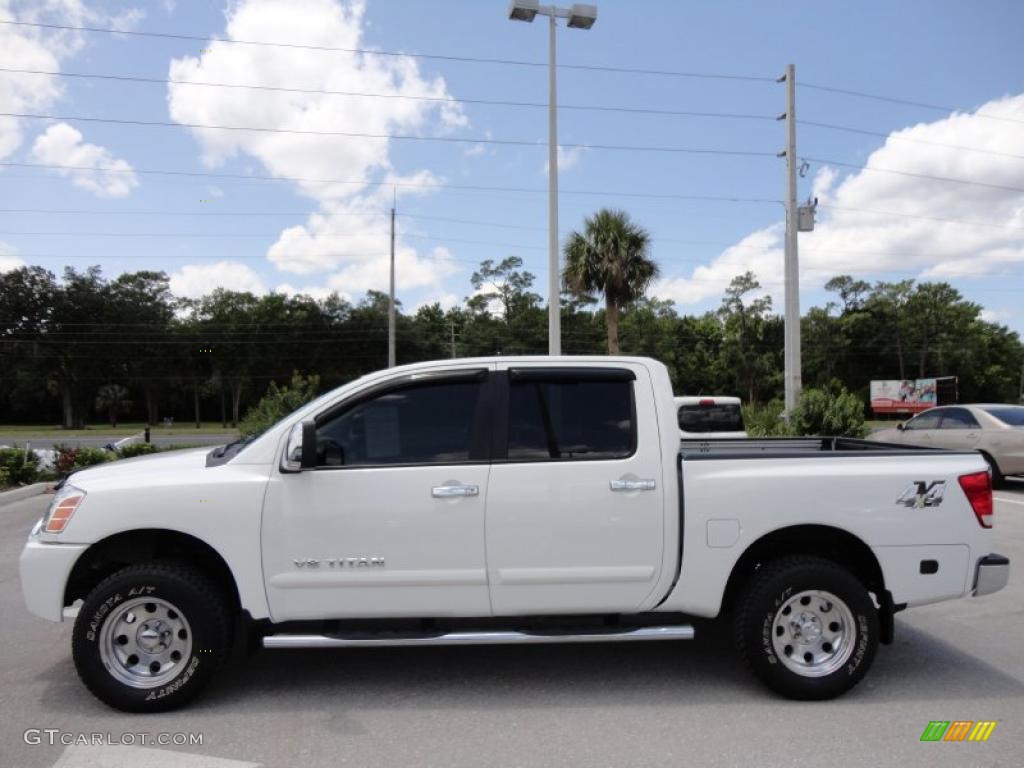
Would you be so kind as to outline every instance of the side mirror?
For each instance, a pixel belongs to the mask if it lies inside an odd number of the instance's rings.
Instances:
[[[905,430],[905,425],[903,422],[899,422],[901,423],[898,423],[896,429],[901,432]]]
[[[286,449],[281,461],[281,470],[288,472],[299,472],[306,469],[311,469],[317,467],[316,432],[316,425],[314,420],[307,420],[293,426],[288,439]]]

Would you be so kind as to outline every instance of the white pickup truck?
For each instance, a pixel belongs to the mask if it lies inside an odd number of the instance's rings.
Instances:
[[[25,601],[33,613],[56,622],[80,599],[72,636],[73,659],[83,682],[99,699],[121,710],[147,712],[178,707],[200,691],[225,659],[234,638],[261,641],[265,648],[300,648],[675,640],[693,637],[692,617],[732,616],[740,654],[767,685],[789,698],[820,699],[841,695],[865,675],[880,642],[892,642],[894,612],[909,606],[993,592],[1007,584],[1009,562],[993,552],[993,503],[987,466],[981,455],[899,447],[842,438],[680,441],[670,379],[664,365],[650,359],[549,357],[451,360],[404,366],[368,375],[316,399],[250,442],[120,461],[75,473],[62,484],[24,549],[20,569]]]

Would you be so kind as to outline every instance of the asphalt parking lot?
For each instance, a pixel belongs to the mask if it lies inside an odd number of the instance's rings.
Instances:
[[[0,609],[3,651],[0,666],[0,767],[201,766],[211,768],[323,766],[610,766],[1021,766],[1024,728],[1024,483],[997,493],[998,550],[1013,561],[1010,585],[999,594],[915,609],[898,615],[896,644],[882,648],[868,677],[851,694],[830,703],[797,703],[780,699],[762,689],[735,659],[729,635],[722,627],[699,625],[695,642],[563,646],[260,652],[245,662],[235,661],[195,704],[181,712],[133,717],[106,709],[79,684],[70,657],[69,624],[54,625],[28,615],[22,604],[16,560],[28,531],[44,509],[46,496],[0,507]],[[25,743],[25,730],[50,728],[73,734],[202,733],[203,745],[175,748],[70,746]],[[930,720],[996,720],[998,724],[987,743],[922,743],[919,739]]]

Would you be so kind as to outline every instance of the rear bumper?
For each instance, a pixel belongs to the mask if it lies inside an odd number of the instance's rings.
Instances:
[[[972,596],[982,596],[994,593],[1004,588],[1008,584],[1010,562],[1007,557],[996,554],[989,554],[979,559],[977,565],[973,591]]]

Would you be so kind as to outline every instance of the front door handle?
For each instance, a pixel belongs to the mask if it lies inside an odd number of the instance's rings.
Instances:
[[[474,497],[479,496],[479,486],[475,485],[452,484],[433,487],[431,490],[432,497],[437,498]]]
[[[610,489],[613,491],[651,491],[656,489],[656,481],[653,479],[642,479],[632,480],[620,479],[610,481]]]

